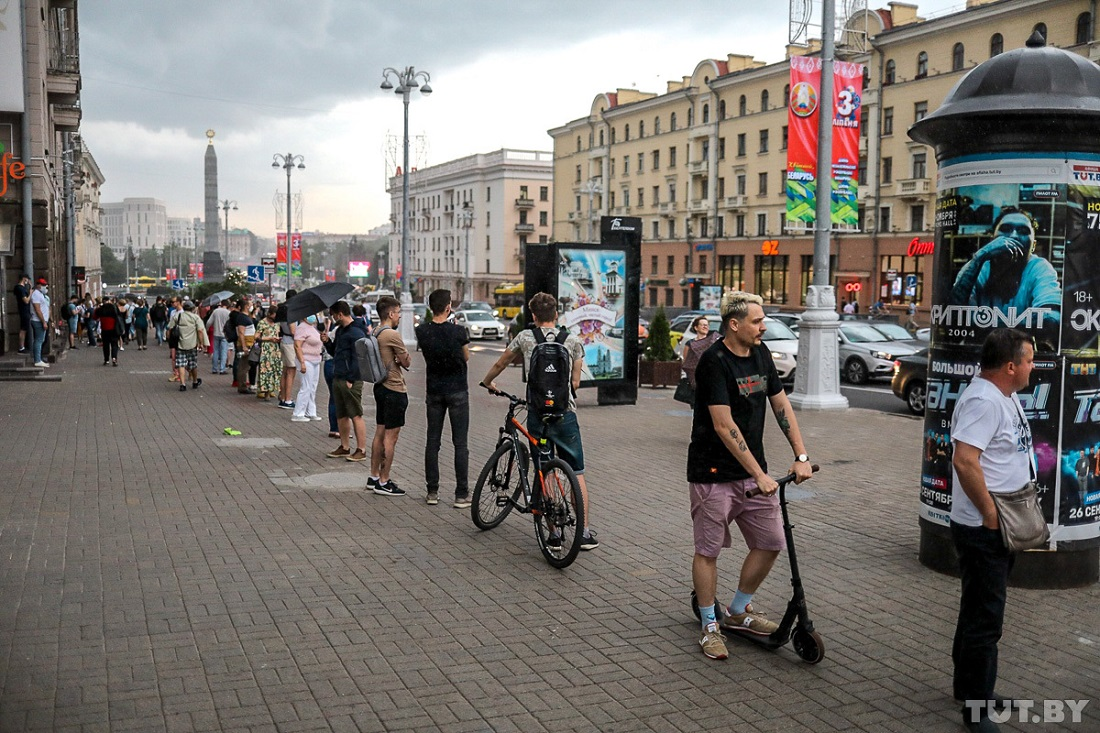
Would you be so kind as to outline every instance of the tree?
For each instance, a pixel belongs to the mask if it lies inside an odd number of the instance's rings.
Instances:
[[[125,282],[126,276],[126,267],[124,261],[116,257],[111,248],[104,244],[100,245],[100,256],[103,282],[107,284],[121,284]]]
[[[675,353],[672,346],[669,322],[665,313],[663,306],[659,306],[650,325],[649,334],[645,343],[644,359],[650,361],[672,361],[676,359]]]

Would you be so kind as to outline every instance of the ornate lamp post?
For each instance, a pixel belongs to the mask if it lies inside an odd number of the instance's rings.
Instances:
[[[292,261],[291,246],[292,218],[291,175],[294,168],[305,169],[303,155],[285,154],[273,154],[272,168],[282,168],[286,170],[287,183],[286,200],[286,257],[287,277],[286,288],[289,292],[291,285]]]
[[[223,210],[225,223],[225,265],[228,266],[230,248],[229,235],[229,225],[228,212],[231,210],[238,210],[238,203],[234,200],[225,199],[220,202],[220,208]]]
[[[407,344],[416,342],[412,313],[411,294],[411,275],[408,258],[409,196],[409,104],[411,91],[418,87],[423,95],[430,95],[432,91],[430,84],[430,74],[425,71],[418,71],[410,65],[403,70],[387,67],[383,70],[383,81],[379,87],[384,90],[391,90],[402,97],[404,114],[403,125],[402,212],[401,247],[401,296],[403,317],[400,326],[401,335]],[[396,87],[391,79],[396,80]]]

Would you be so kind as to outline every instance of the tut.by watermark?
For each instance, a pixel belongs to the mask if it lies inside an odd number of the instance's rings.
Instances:
[[[1014,719],[1022,723],[1081,723],[1082,713],[1091,700],[1039,700],[1013,699],[1010,706],[999,710],[995,707],[995,700],[966,700],[964,704],[969,719],[976,723],[983,714],[995,723],[1007,723]]]

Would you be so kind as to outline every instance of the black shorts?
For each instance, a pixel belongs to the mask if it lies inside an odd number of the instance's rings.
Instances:
[[[385,387],[380,383],[376,383],[373,388],[376,402],[376,424],[381,425],[388,429],[402,428],[405,424],[405,416],[408,405],[408,397],[406,393],[393,391]]]

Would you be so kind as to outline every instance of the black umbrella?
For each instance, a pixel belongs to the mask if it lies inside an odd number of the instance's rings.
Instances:
[[[325,310],[353,290],[354,286],[348,283],[340,282],[329,282],[301,291],[286,302],[287,322],[293,322]]]

